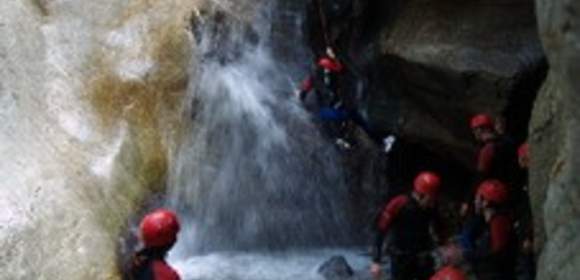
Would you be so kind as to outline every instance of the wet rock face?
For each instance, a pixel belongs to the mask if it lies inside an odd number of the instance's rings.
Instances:
[[[578,19],[580,5],[577,1],[561,0],[537,0],[537,14],[541,37],[549,60],[550,70],[548,81],[544,85],[536,103],[530,128],[532,161],[531,172],[531,195],[538,239],[536,244],[541,253],[538,274],[538,279],[575,279],[580,272],[580,255],[578,254],[580,225],[578,210],[580,199],[579,177],[580,171],[579,153],[576,147],[580,141],[578,105],[580,107],[580,83],[578,79],[580,56],[580,31]]]
[[[529,111],[543,77],[544,67],[544,57],[537,33],[533,2],[524,0],[498,1],[429,1],[415,0],[386,7],[391,15],[381,32],[377,46],[386,90],[373,93],[373,101],[368,109],[373,123],[380,128],[382,123],[397,127],[405,137],[424,144],[437,153],[450,155],[456,160],[468,165],[472,163],[472,138],[468,125],[469,118],[478,111],[508,118],[507,130],[520,139],[525,138],[525,125],[529,118]],[[392,124],[393,111],[398,111],[397,122]]]
[[[140,207],[142,202],[150,193],[161,189],[172,150],[179,138],[187,99],[186,90],[189,77],[188,68],[192,46],[188,30],[189,18],[198,1],[37,1],[1,1],[0,6],[0,147],[1,154],[0,173],[0,252],[0,279],[119,279],[116,256],[118,237],[126,226],[128,217]]]
[[[538,35],[533,0],[454,1],[450,0],[438,1],[415,0],[409,1],[370,2],[353,0],[342,15],[337,15],[327,8],[327,36],[350,66],[358,68],[353,74],[368,78],[366,106],[371,124],[379,132],[397,131],[411,141],[420,143],[441,155],[452,158],[466,165],[471,164],[473,153],[472,137],[468,127],[468,119],[477,112],[482,111],[507,118],[507,130],[521,140],[525,137],[530,108],[545,75],[546,64]],[[314,50],[319,53],[325,44],[317,7],[311,3],[309,20],[311,28],[309,39]]]
[[[365,80],[365,97],[360,99],[359,107],[368,117],[371,126],[378,134],[397,133],[404,144],[400,150],[402,160],[390,160],[402,171],[391,178],[398,179],[399,191],[404,190],[419,170],[433,169],[443,175],[450,197],[457,199],[466,186],[473,183],[471,171],[474,167],[475,145],[469,126],[469,118],[480,111],[507,118],[506,130],[518,144],[526,139],[532,104],[546,76],[547,63],[538,32],[533,0],[443,1],[416,0],[406,1],[375,1],[353,0],[342,14],[326,10],[328,39],[334,44],[355,80]],[[379,197],[383,189],[395,189],[379,182],[384,182],[384,172],[356,177],[371,169],[364,164],[371,160],[351,157],[352,166],[365,166],[360,169],[351,168],[350,178],[360,179],[353,189],[365,193],[360,200],[369,202],[369,197]],[[315,1],[309,1],[309,41],[314,53],[321,53],[326,43]],[[375,185],[374,189],[364,190],[366,185]]]

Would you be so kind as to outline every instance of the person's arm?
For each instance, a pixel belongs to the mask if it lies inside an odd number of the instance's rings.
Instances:
[[[382,246],[386,235],[389,229],[393,222],[396,218],[399,212],[408,202],[408,197],[403,195],[396,197],[388,203],[379,216],[377,222],[377,231],[374,242],[374,248],[373,263],[380,263],[382,256]]]
[[[373,263],[380,263],[382,258],[382,247],[386,234],[386,233],[379,231],[377,231],[375,237],[373,246],[374,248],[373,257],[372,259]]]

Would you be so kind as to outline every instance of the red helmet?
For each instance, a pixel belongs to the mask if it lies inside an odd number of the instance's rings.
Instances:
[[[523,143],[518,149],[518,157],[520,158],[524,157],[528,157],[529,153],[529,146],[527,142],[525,143]]]
[[[324,69],[327,70],[335,72],[340,72],[343,70],[343,66],[341,63],[334,59],[327,57],[323,57],[318,61],[318,65]]]
[[[176,241],[177,234],[180,229],[179,222],[175,213],[169,210],[163,209],[158,209],[146,215],[140,223],[140,228],[141,238],[146,248],[170,246]]]
[[[426,195],[433,196],[437,193],[441,185],[441,181],[440,177],[436,173],[428,171],[424,171],[417,176],[414,181],[414,190],[419,193]]]
[[[484,127],[491,128],[495,127],[494,126],[494,122],[491,116],[486,114],[478,114],[472,118],[470,122],[470,126],[472,129]]]
[[[438,271],[437,273],[430,278],[430,280],[466,280],[467,278],[464,273],[460,270],[451,266],[447,266]]]
[[[486,200],[492,202],[500,204],[505,202],[508,198],[508,190],[505,184],[498,180],[493,179],[487,180],[481,183],[476,194],[482,197]]]

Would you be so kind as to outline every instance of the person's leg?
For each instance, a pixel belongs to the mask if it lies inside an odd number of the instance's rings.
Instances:
[[[370,134],[370,127],[366,121],[360,113],[356,110],[350,110],[348,113],[350,119],[356,124],[364,130],[368,134]]]
[[[329,138],[332,139],[339,137],[340,133],[340,122],[343,118],[340,113],[336,110],[332,108],[327,107],[323,107],[319,109],[318,117],[320,121],[323,133]]]

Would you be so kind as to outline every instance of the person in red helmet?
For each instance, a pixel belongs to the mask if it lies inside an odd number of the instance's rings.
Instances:
[[[375,278],[380,277],[383,242],[388,232],[391,236],[390,243],[388,247],[389,254],[391,258],[393,279],[399,280],[406,279],[426,279],[433,273],[433,260],[430,253],[434,248],[434,239],[431,233],[431,227],[436,225],[435,201],[441,185],[441,178],[435,173],[427,171],[421,173],[415,178],[412,192],[394,197],[383,209],[376,222],[377,232],[374,245],[374,254],[371,266],[371,272]]]
[[[464,272],[459,269],[452,266],[446,266],[441,269],[434,275],[429,279],[432,280],[467,280],[467,278]]]
[[[348,132],[352,129],[352,124],[356,125],[364,131],[374,141],[380,142],[382,140],[371,128],[366,120],[357,108],[352,94],[347,94],[347,85],[345,82],[347,75],[353,73],[347,73],[346,68],[338,59],[332,48],[328,47],[325,54],[316,62],[314,72],[308,78],[303,81],[301,86],[297,93],[299,98],[314,114],[320,123],[324,133],[335,141],[338,146],[345,149],[349,149],[353,144],[346,140]],[[314,106],[308,106],[311,104],[309,96],[313,96]]]
[[[536,268],[533,245],[533,238],[534,234],[533,229],[533,222],[529,195],[528,186],[528,170],[530,157],[529,154],[529,145],[526,143],[522,143],[518,149],[518,163],[521,170],[520,177],[518,181],[517,187],[514,191],[516,196],[515,203],[515,221],[514,226],[519,242],[519,252],[517,270],[517,274],[520,280],[534,280]]]
[[[518,162],[519,166],[523,169],[527,169],[529,166],[529,146],[527,142],[525,143],[523,143],[518,149]]]
[[[499,132],[496,130],[498,125],[490,115],[486,114],[477,114],[470,121],[470,126],[475,139],[479,147],[476,158],[475,168],[477,176],[473,185],[476,186],[483,180],[493,178],[498,179],[512,186],[517,179],[517,160],[515,156],[516,147],[510,137],[505,134],[505,131]],[[470,205],[473,199],[475,189],[471,189],[466,192],[466,196],[461,208],[461,216],[467,216],[470,211]],[[501,128],[506,125],[500,125]]]
[[[480,179],[484,179],[493,178],[501,180],[507,183],[512,183],[514,170],[517,170],[517,163],[514,154],[516,149],[514,143],[511,138],[505,135],[505,132],[499,133],[496,129],[496,124],[491,116],[486,114],[480,114],[473,117],[471,121],[471,128],[475,139],[480,146],[477,156],[476,165],[476,169],[479,175]]]
[[[515,234],[513,230],[513,222],[510,215],[511,211],[505,205],[509,198],[509,194],[507,186],[503,182],[494,179],[490,179],[481,183],[477,191],[474,203],[475,207],[475,213],[482,217],[483,224],[475,232],[469,231],[468,236],[464,236],[470,245],[465,246],[466,242],[461,244],[463,257],[471,264],[475,274],[479,280],[511,280],[515,279],[515,262],[517,251],[517,244],[515,244]]]
[[[175,213],[169,210],[163,209],[158,209],[146,215],[142,220],[140,224],[140,239],[144,248],[134,255],[129,270],[129,279],[134,280],[179,280],[180,278],[176,271],[166,263],[165,258],[168,252],[176,242],[178,233],[180,229],[180,225]]]

